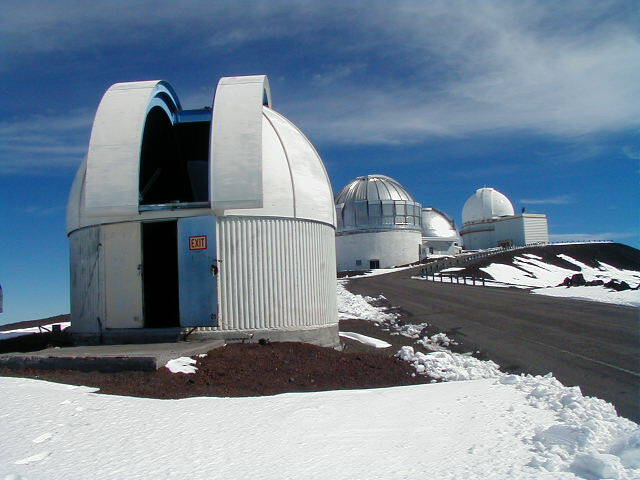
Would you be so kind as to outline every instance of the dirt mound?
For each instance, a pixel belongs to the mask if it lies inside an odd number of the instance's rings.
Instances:
[[[490,278],[489,274],[479,269],[494,263],[498,263],[512,265],[514,257],[526,254],[533,254],[541,257],[543,262],[555,265],[569,270],[580,271],[579,267],[556,256],[560,254],[564,254],[590,266],[596,267],[599,262],[605,263],[617,268],[640,271],[640,250],[634,248],[627,245],[616,243],[586,243],[584,244],[548,245],[534,246],[522,249],[508,251],[482,259],[458,272],[455,274],[479,277]]]
[[[124,372],[112,373],[36,370],[31,369],[16,371],[0,368],[0,375],[26,377],[71,384],[98,387],[101,393],[167,399],[201,396],[252,396],[277,394],[287,392],[302,392],[347,389],[374,388],[427,383],[431,379],[424,376],[410,376],[414,371],[410,365],[393,357],[364,352],[343,352],[308,344],[283,342],[264,345],[256,344],[232,344],[210,351],[206,357],[196,359],[198,371],[194,374],[171,373],[164,367],[155,372]]]

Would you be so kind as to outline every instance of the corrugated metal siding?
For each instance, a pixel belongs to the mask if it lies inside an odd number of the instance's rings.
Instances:
[[[528,217],[524,217],[524,222],[525,240],[526,244],[542,242],[549,242],[547,216],[534,218]]]
[[[105,314],[104,275],[104,264],[100,240],[100,226],[87,228],[76,231],[70,235],[70,269],[71,319],[73,330],[79,332],[95,332],[100,330],[100,322],[104,328]]]
[[[218,221],[218,256],[222,260],[220,272],[219,297],[220,329],[225,330],[319,326],[337,323],[337,313],[335,289],[336,270],[335,255],[335,232],[332,227],[321,223],[295,219],[260,217],[231,217],[219,216]]]

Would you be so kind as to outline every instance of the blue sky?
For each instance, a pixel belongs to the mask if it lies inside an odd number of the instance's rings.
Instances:
[[[379,172],[396,178],[424,205],[433,205],[451,214],[459,225],[463,203],[478,187],[493,186],[507,195],[518,208],[547,214],[553,240],[609,239],[639,247],[638,220],[640,57],[637,2],[579,1],[554,2],[490,1],[307,2],[303,1],[102,2],[5,0],[0,18],[0,111],[0,150],[1,220],[0,279],[6,301],[0,324],[68,312],[68,254],[64,223],[66,197],[75,171],[86,151],[93,115],[103,92],[115,82],[165,78],[174,86],[185,108],[208,106],[220,76],[268,74],[276,108],[302,128],[323,156],[336,192],[355,176]]]

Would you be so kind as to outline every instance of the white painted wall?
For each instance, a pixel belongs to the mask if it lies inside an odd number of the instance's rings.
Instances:
[[[336,237],[336,251],[338,271],[351,270],[369,270],[369,261],[375,259],[380,260],[380,268],[388,268],[418,261],[420,256],[421,238],[421,232],[412,230],[396,230],[392,231],[366,232],[346,235],[340,235]],[[356,264],[356,260],[361,260],[361,265]]]
[[[282,218],[236,216],[232,217],[218,217],[218,254],[220,259],[219,290],[219,330],[261,329],[324,326],[338,323],[335,288],[336,269],[335,256],[335,231],[333,227],[319,222]]]
[[[546,215],[540,214],[523,214],[510,217],[467,225],[462,230],[461,235],[465,250],[471,250],[493,248],[505,243],[515,246],[522,246],[533,243],[549,242],[547,219]]]

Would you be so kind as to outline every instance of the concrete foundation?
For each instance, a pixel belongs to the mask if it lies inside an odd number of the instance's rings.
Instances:
[[[75,343],[81,345],[149,344],[164,342],[219,340],[227,343],[236,342],[257,342],[262,339],[274,342],[302,342],[309,343],[324,347],[335,347],[339,345],[338,324],[310,327],[300,327],[269,329],[220,330],[204,327],[192,329],[184,328],[150,329],[110,329],[97,333],[73,332],[73,326],[70,332]]]
[[[51,348],[34,352],[24,353],[10,353],[0,355],[0,366],[16,369],[30,368],[110,372],[127,371],[153,371],[163,366],[171,359],[186,356],[193,356],[223,346],[225,342],[221,340],[207,340],[186,342],[125,345],[104,345]]]

